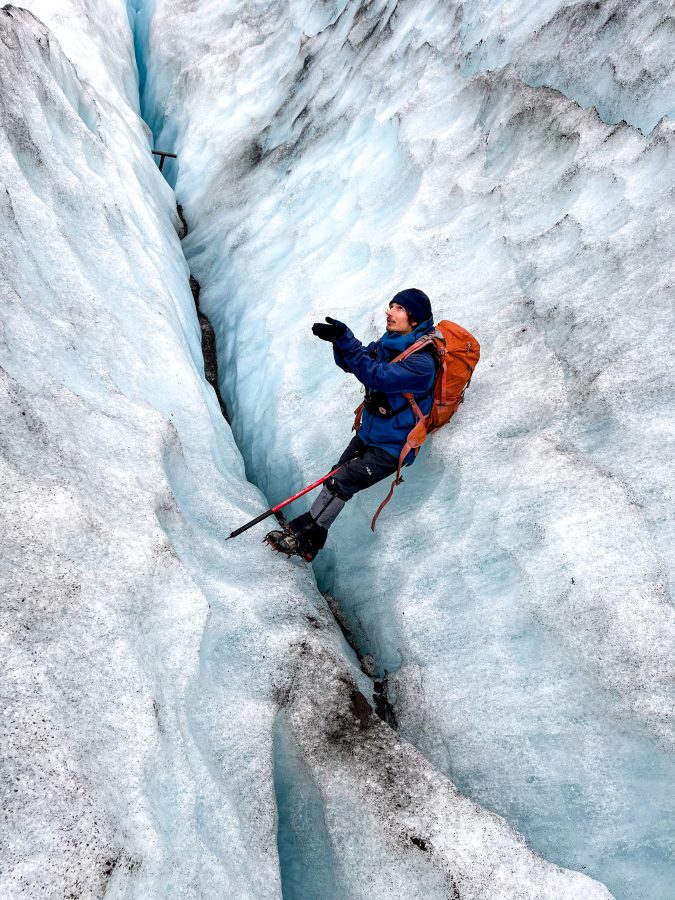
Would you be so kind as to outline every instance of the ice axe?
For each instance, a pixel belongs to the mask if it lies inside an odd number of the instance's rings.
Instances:
[[[300,490],[292,496],[267,510],[252,520],[232,532],[225,540],[233,538],[262,521],[271,515],[275,514],[283,508],[326,481],[343,467],[339,466],[318,480]]]

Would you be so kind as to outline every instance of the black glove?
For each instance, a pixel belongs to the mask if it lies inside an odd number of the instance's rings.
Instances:
[[[314,335],[325,341],[332,342],[346,333],[348,329],[344,323],[326,316],[327,324],[321,323],[314,323],[312,327],[312,331]]]

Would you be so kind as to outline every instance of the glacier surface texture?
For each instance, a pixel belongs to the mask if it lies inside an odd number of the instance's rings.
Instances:
[[[667,2],[476,2],[276,0],[31,0],[0,10],[0,299],[1,767],[0,898],[282,898],[286,900],[392,900],[407,898],[668,900],[673,897],[675,836],[673,397],[675,166],[675,19]],[[484,354],[465,403],[449,427],[431,439],[371,533],[369,521],[386,490],[384,483],[350,501],[313,567],[273,555],[261,542],[266,522],[227,543],[228,532],[326,471],[349,439],[359,385],[334,366],[329,347],[311,336],[311,322],[334,315],[369,342],[384,331],[384,308],[395,291],[414,284],[430,294],[436,317],[459,321],[479,336]],[[228,416],[208,382],[190,277],[216,333],[220,391]],[[153,147],[178,154],[159,173]]]

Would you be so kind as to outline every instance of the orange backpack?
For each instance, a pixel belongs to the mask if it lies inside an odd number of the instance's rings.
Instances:
[[[416,455],[429,434],[447,423],[464,400],[464,395],[480,357],[480,345],[474,336],[461,326],[444,319],[436,325],[434,332],[422,337],[393,360],[392,364],[403,360],[432,343],[437,357],[438,367],[433,390],[433,404],[428,415],[423,415],[411,393],[402,394],[410,403],[418,420],[409,434],[399,457],[398,469],[387,496],[378,508],[371,522],[371,529],[375,531],[375,525],[381,511],[391,498],[395,487],[403,480],[400,474],[403,463],[410,451],[414,450]],[[356,410],[355,431],[359,428],[363,408],[363,404]]]

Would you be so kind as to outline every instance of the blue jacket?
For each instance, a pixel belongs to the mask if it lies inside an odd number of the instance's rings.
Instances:
[[[394,417],[386,418],[364,409],[359,437],[365,444],[379,447],[398,458],[409,433],[417,420],[411,406],[402,393],[411,392],[424,415],[431,410],[436,369],[435,357],[432,352],[422,351],[415,353],[403,361],[390,365],[390,361],[422,336],[433,330],[432,319],[416,327],[409,335],[392,335],[386,332],[379,340],[364,347],[349,329],[333,343],[335,363],[345,371],[353,374],[368,389],[385,392],[392,410],[401,409]],[[408,465],[414,461],[415,456],[412,450],[405,461]]]

